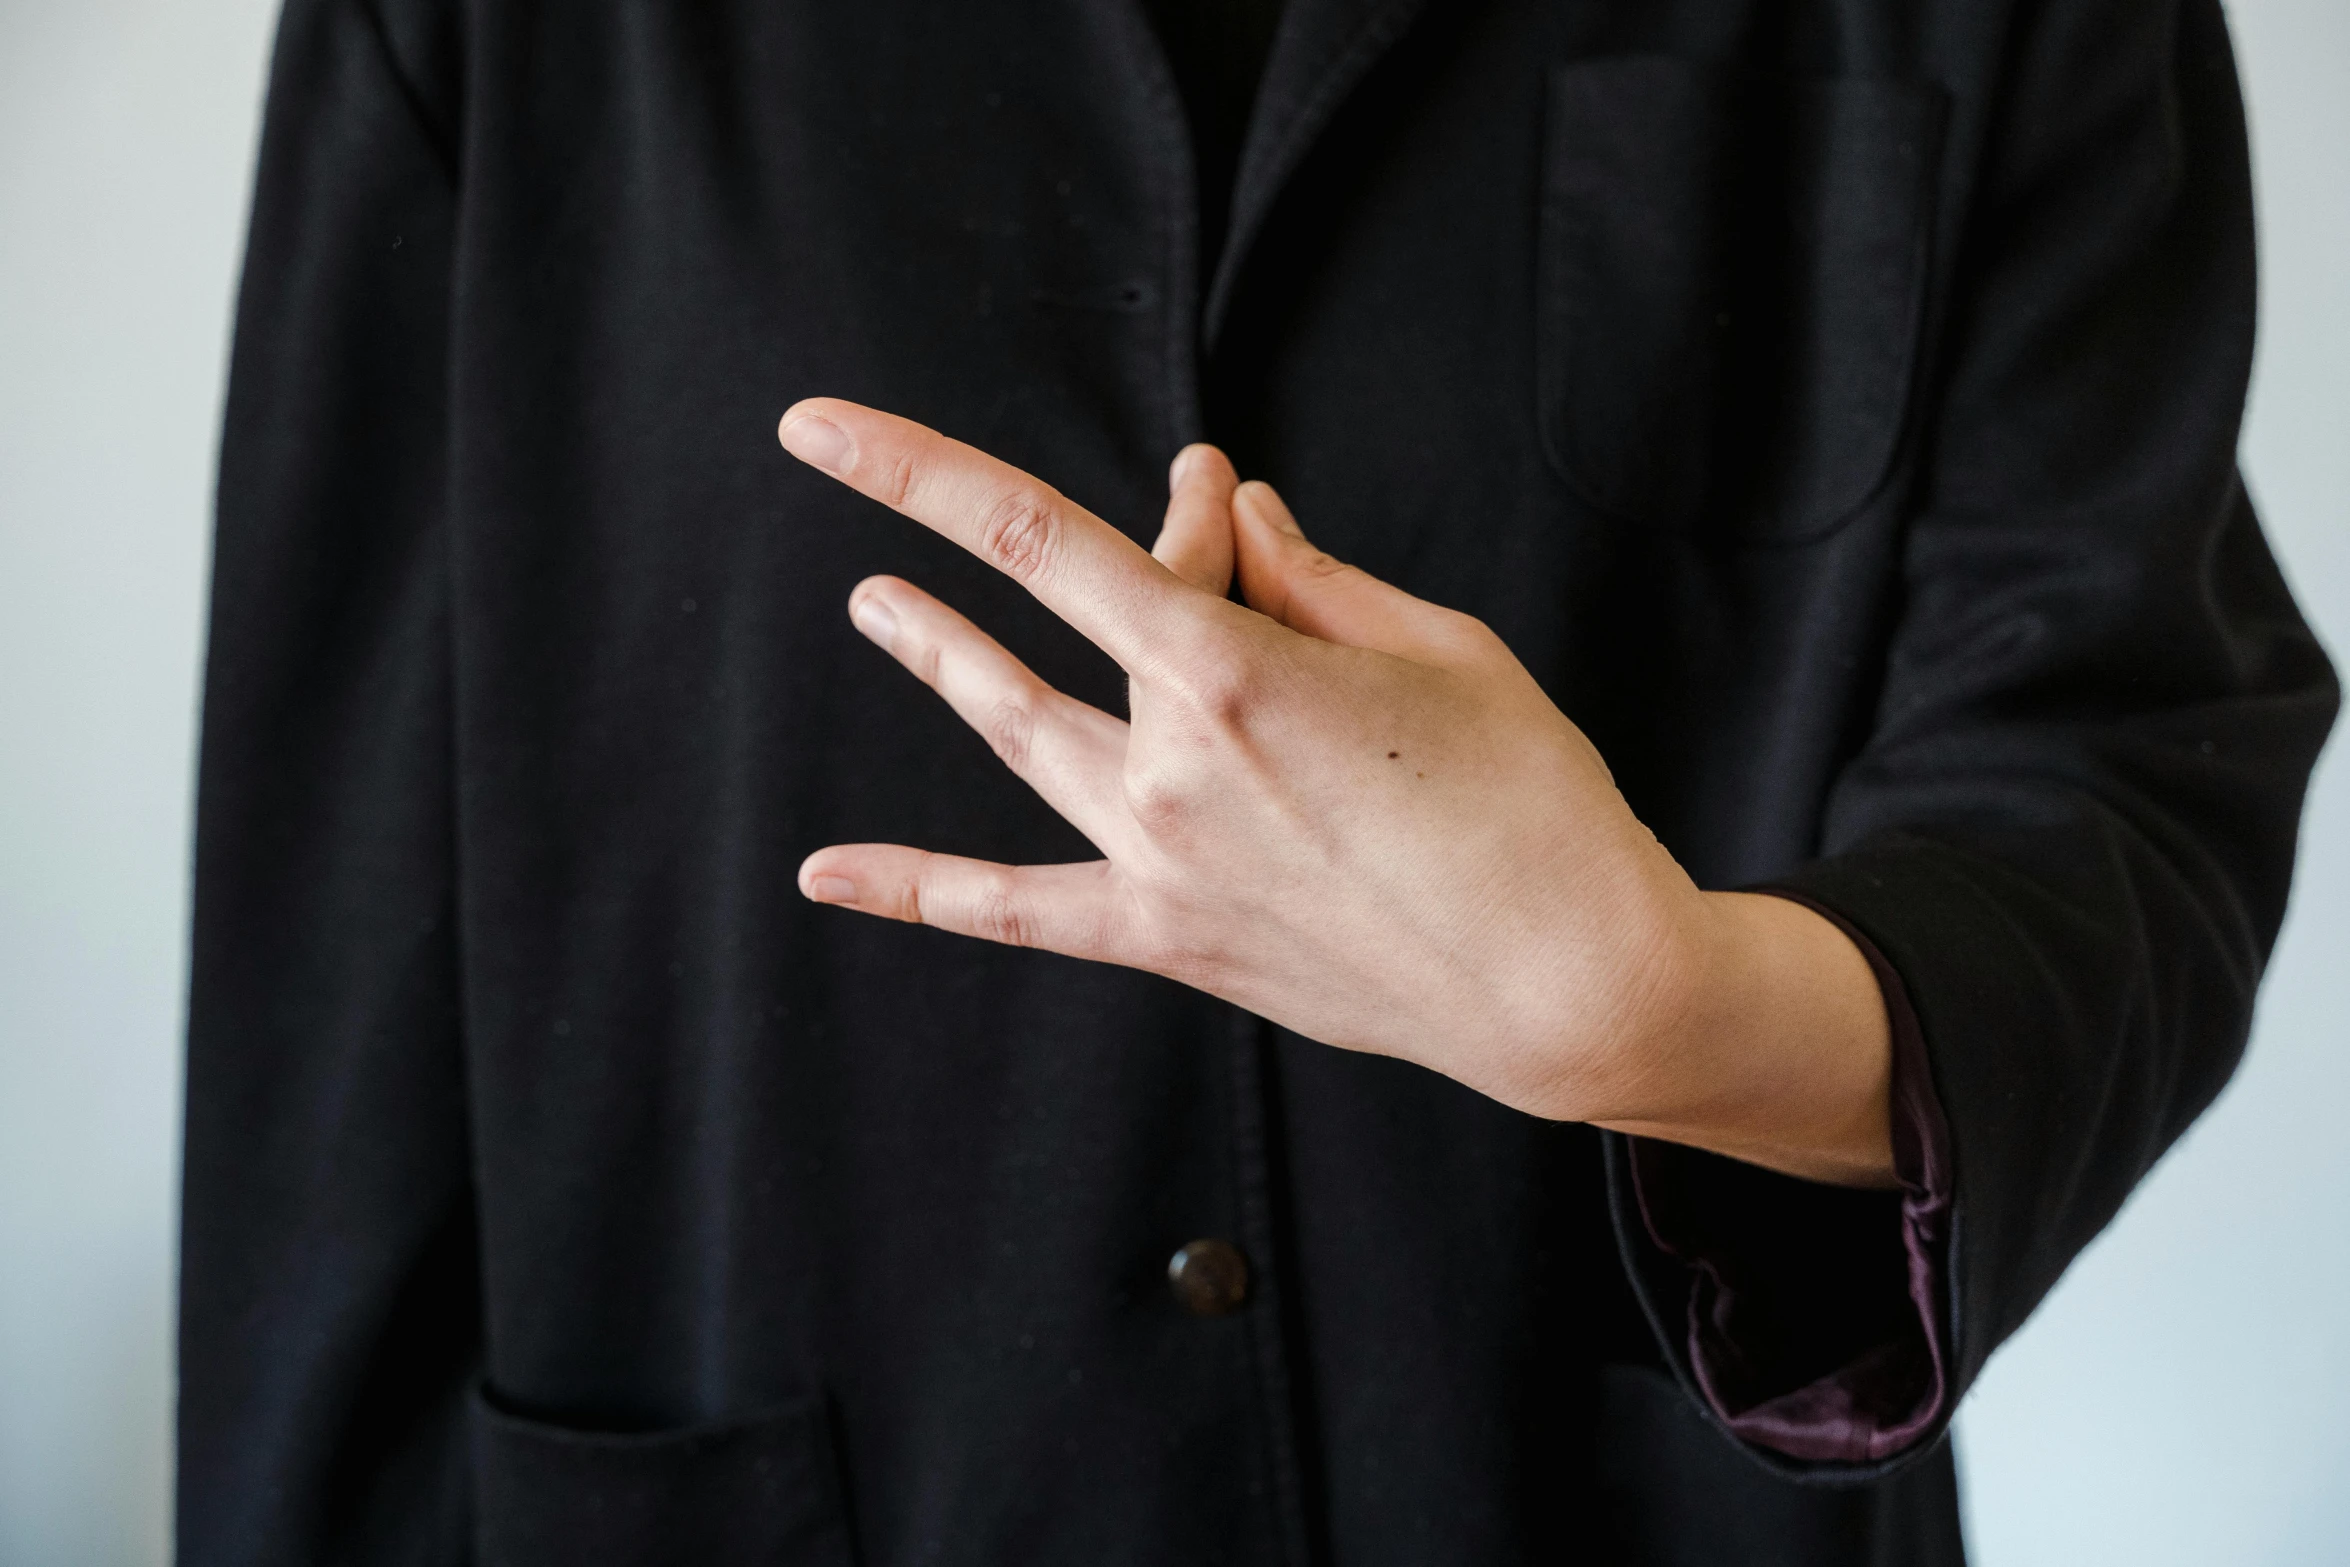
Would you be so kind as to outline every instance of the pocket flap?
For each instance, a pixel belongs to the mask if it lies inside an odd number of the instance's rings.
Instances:
[[[477,1558],[482,1567],[591,1567],[688,1562],[701,1566],[849,1567],[851,1557],[837,1467],[824,1406],[812,1397],[736,1420],[642,1433],[599,1432],[556,1425],[510,1413],[486,1393],[477,1397],[475,1453]]]

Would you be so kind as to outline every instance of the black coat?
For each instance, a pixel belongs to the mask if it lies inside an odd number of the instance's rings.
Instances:
[[[1953,1136],[1958,1193],[1939,1322],[1962,1387],[2230,1073],[2285,897],[2303,781],[2335,707],[2333,679],[2273,567],[2233,467],[2254,296],[2241,109],[2216,4],[2146,0],[1291,0],[1241,166],[1229,244],[1204,264],[1180,103],[1135,1],[290,0],[274,68],[227,417],[201,782],[185,1191],[180,1548],[189,1563],[646,1561],[906,1564],[1955,1563],[1960,1551],[1947,1444],[1872,1468],[1742,1450],[1686,1394],[1686,1279],[1629,1219],[1619,1257],[1598,1134],[1536,1122],[1408,1065],[1327,1051],[1162,980],[817,909],[794,891],[796,862],[825,842],[883,839],[1020,861],[1084,857],[1082,842],[844,618],[851,583],[889,569],[942,594],[1076,695],[1116,707],[1116,671],[1005,579],[780,454],[773,419],[802,394],[840,394],[916,417],[1032,470],[1146,540],[1178,445],[1219,439],[1341,558],[1491,623],[1602,750],[1635,808],[1703,885],[1786,884],[1867,933],[1907,984]],[[1253,1269],[1241,1309],[1195,1317],[1169,1298],[1166,1257],[1195,1236],[1230,1239]],[[1836,1245],[1810,1263],[1829,1317],[1850,1294]]]

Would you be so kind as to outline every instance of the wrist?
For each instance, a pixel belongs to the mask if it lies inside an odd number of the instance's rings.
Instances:
[[[1640,1048],[1640,1086],[1630,1111],[1598,1122],[1609,1128],[1690,1145],[1812,1180],[1855,1186],[1894,1185],[1890,1130],[1891,1040],[1884,999],[1866,957],[1834,924],[1802,905],[1766,894],[1702,893],[1690,911],[1657,998],[1657,1030]]]

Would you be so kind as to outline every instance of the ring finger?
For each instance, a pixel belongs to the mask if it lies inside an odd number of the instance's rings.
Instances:
[[[1111,852],[1105,837],[1122,813],[1121,774],[1129,726],[1122,720],[1056,690],[963,615],[904,580],[881,575],[860,583],[850,596],[850,617],[859,630],[935,691],[991,746],[1001,760],[1105,853]]]

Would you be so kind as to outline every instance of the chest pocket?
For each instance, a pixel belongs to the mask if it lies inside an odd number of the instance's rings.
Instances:
[[[1922,313],[1933,175],[1944,107],[1939,91],[1923,84],[1875,79],[1784,80],[1663,57],[1618,57],[1554,67],[1548,85],[1540,230],[1538,397],[1548,458],[1585,500],[1624,519],[1747,542],[1797,543],[1831,531],[1885,483],[1903,432]]]

